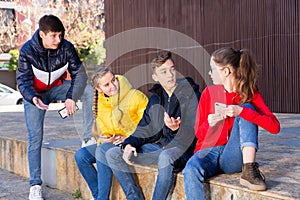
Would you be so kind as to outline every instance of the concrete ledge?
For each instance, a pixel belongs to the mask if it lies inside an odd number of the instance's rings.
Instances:
[[[68,150],[58,147],[57,142],[55,147],[51,147],[51,145],[45,145],[42,149],[42,177],[45,184],[68,193],[73,193],[79,188],[84,199],[91,199],[91,194],[85,182],[78,171],[74,158],[75,150]],[[275,194],[270,191],[260,192],[251,191],[239,185],[239,178],[240,174],[233,174],[231,175],[219,175],[205,182],[205,186],[206,194],[209,199],[250,199],[257,200],[294,199],[284,196]],[[27,163],[27,144],[26,142],[0,137],[1,160],[0,167],[7,170],[25,177],[29,177],[29,173]],[[151,199],[156,180],[157,172],[156,168],[144,166],[135,166],[135,170],[140,173],[135,173],[135,178],[140,186],[146,199]],[[168,199],[185,199],[182,173],[180,171],[177,175],[174,191]],[[114,177],[111,195],[111,199],[126,200],[125,196],[120,186]],[[72,143],[72,142],[66,140],[63,146],[67,146]]]
[[[240,186],[239,181],[240,174],[224,175],[220,175],[208,180],[205,184],[207,199],[241,199],[270,200],[283,199],[287,200],[300,199],[300,169],[298,164],[300,163],[299,135],[300,125],[300,115],[286,115],[282,114],[280,118],[283,129],[281,135],[275,135],[267,134],[260,130],[261,149],[257,156],[258,161],[261,165],[260,169],[262,170],[266,177],[268,190],[263,192],[254,192]],[[48,111],[48,115],[45,120],[45,128],[44,141],[42,151],[42,177],[45,184],[71,194],[80,189],[83,199],[91,199],[91,194],[85,182],[81,176],[76,166],[74,159],[74,153],[80,147],[79,130],[73,124],[79,124],[78,119],[63,120],[63,126],[57,126],[58,123],[62,124],[55,111],[52,112]],[[27,134],[24,120],[23,113],[5,113],[5,116],[0,114],[0,121],[3,116],[6,121],[0,128],[0,168],[28,178],[29,174],[27,162]],[[135,177],[141,187],[146,199],[151,199],[157,174],[157,170],[150,167],[141,166],[137,166],[135,170],[145,172],[143,173],[137,173]],[[179,200],[185,199],[183,183],[183,176],[179,172],[173,192],[169,199]],[[115,200],[119,199],[121,200],[125,199],[124,193],[114,177],[111,195],[111,199]]]

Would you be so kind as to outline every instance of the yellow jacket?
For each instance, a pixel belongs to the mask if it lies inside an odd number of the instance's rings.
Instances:
[[[132,88],[132,86],[129,82],[125,77],[120,75],[116,75],[116,77],[119,82],[120,93],[109,97],[106,97],[103,92],[98,93],[98,108],[96,121],[97,125],[98,133],[108,137],[110,137],[114,135],[119,136],[125,136],[127,137],[133,133],[138,123],[142,117],[145,109],[148,102],[148,98],[140,91]],[[121,111],[122,109],[123,115],[121,120]]]

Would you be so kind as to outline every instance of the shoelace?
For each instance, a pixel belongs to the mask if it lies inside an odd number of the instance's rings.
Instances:
[[[253,172],[254,170],[254,177],[256,178],[260,178],[260,176],[263,180],[264,181],[265,181],[265,177],[263,173],[259,170],[259,166],[258,163],[255,163],[253,167],[254,168]]]

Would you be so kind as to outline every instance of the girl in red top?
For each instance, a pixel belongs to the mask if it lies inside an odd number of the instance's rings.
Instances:
[[[247,50],[235,50],[231,48],[222,48],[213,53],[210,61],[211,69],[209,73],[213,81],[214,85],[206,88],[202,93],[198,108],[195,125],[195,132],[197,139],[197,143],[195,153],[188,162],[183,172],[184,176],[184,182],[187,199],[205,199],[205,195],[203,187],[203,180],[220,173],[234,173],[242,171],[240,183],[252,190],[266,190],[266,186],[263,175],[258,169],[258,165],[255,161],[255,157],[258,146],[258,125],[273,134],[279,133],[280,125],[275,115],[269,110],[257,88],[257,65]]]

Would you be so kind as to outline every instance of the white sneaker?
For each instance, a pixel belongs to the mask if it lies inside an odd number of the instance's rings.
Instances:
[[[86,141],[82,141],[82,145],[81,146],[82,148],[88,146],[92,145],[97,144],[97,140],[93,137],[90,138],[90,139]]]
[[[29,200],[44,200],[42,197],[42,187],[39,185],[33,185],[35,186],[31,186],[30,189]]]

